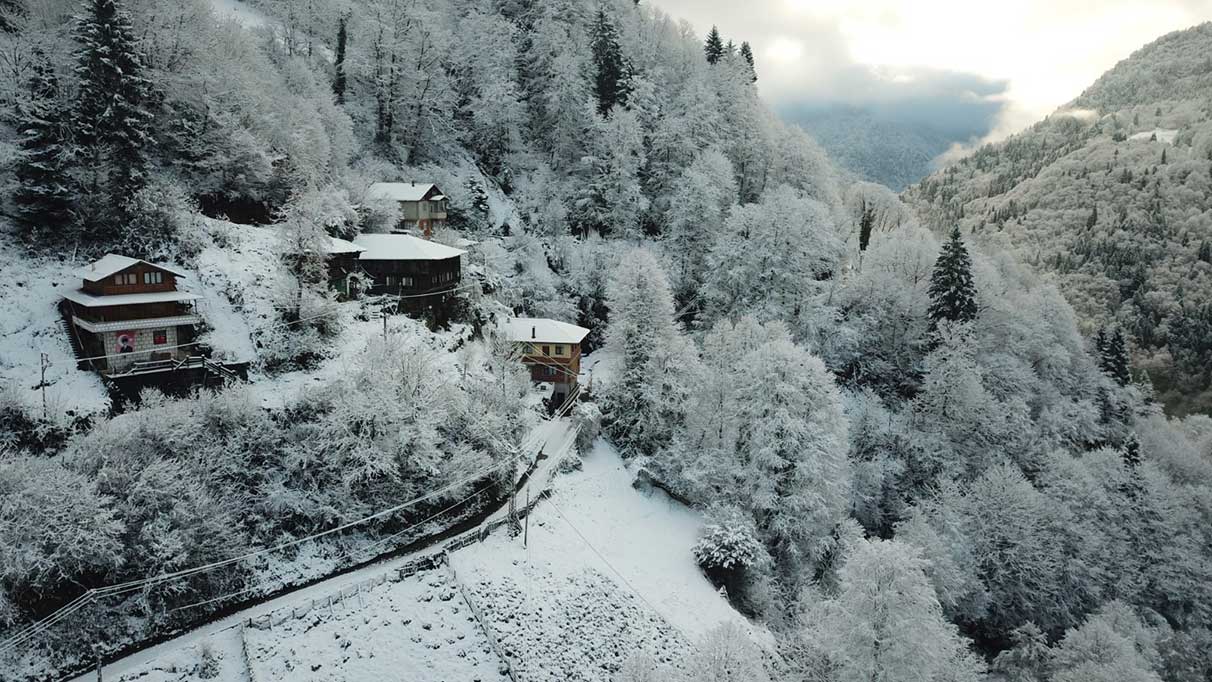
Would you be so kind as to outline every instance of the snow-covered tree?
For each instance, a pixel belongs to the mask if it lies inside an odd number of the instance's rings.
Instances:
[[[770,682],[770,678],[765,669],[761,651],[743,628],[734,622],[729,621],[708,632],[690,655],[685,672],[687,682]]]
[[[1053,674],[1051,679],[1057,682],[1106,682],[1131,680],[1135,682],[1161,682],[1154,667],[1158,661],[1156,646],[1156,634],[1150,631],[1124,603],[1111,602],[1079,627],[1068,630],[1055,649],[1052,659]]]
[[[715,242],[707,261],[708,274],[703,294],[706,299],[707,319],[712,321],[724,318],[733,320],[751,314],[762,320],[782,319],[795,329],[809,317],[812,297],[824,289],[822,282],[833,277],[844,247],[826,206],[789,187],[781,187],[764,195],[760,203],[740,206],[731,211],[719,239]]]
[[[47,241],[66,238],[70,233],[73,199],[71,180],[67,173],[69,150],[67,124],[62,114],[58,79],[47,56],[40,51],[35,51],[33,72],[28,85],[29,99],[19,104],[17,110],[17,125],[21,134],[19,145],[21,152],[14,172],[18,185],[12,198],[26,234],[33,241]]]
[[[606,336],[607,351],[620,362],[618,375],[605,390],[604,403],[610,418],[608,429],[617,442],[631,452],[650,453],[667,444],[678,422],[677,415],[686,399],[688,367],[696,357],[693,346],[683,335],[674,318],[673,300],[664,271],[649,251],[638,247],[625,254],[614,271],[608,290],[610,321]]]
[[[724,223],[730,209],[736,202],[736,187],[732,165],[724,154],[715,150],[709,150],[699,155],[674,183],[666,219],[665,237],[675,260],[673,277],[678,300],[685,305],[696,295],[706,275],[707,257],[712,244],[723,236]]]
[[[973,281],[971,260],[958,229],[954,228],[944,245],[933,270],[929,291],[931,300],[929,312],[932,330],[936,328],[940,321],[967,322],[974,320],[977,314],[976,291]]]
[[[95,481],[65,468],[59,461],[30,457],[15,457],[0,462],[0,579],[11,600],[31,605],[64,593],[83,575],[102,573],[119,567],[125,562],[120,540],[125,528],[110,506],[112,501],[98,491]]]
[[[836,597],[816,606],[814,619],[818,624],[813,635],[837,667],[837,679],[841,682],[889,682],[947,680],[980,680],[983,665],[968,651],[966,642],[945,618],[925,571],[927,564],[914,547],[896,541],[860,540],[841,569],[839,591]]]
[[[632,68],[622,51],[617,29],[611,16],[607,14],[606,7],[600,6],[590,31],[591,39],[592,60],[595,69],[594,90],[598,103],[598,113],[605,118],[616,105],[626,105],[631,89],[631,76]]]
[[[146,184],[148,176],[153,99],[152,86],[146,75],[145,59],[126,10],[115,0],[90,0],[76,22],[75,37],[80,46],[76,69],[79,85],[73,117],[75,141],[82,147],[78,172],[83,201],[80,214],[85,223],[85,236],[97,240],[112,240],[122,229],[123,201]]]
[[[596,119],[593,152],[582,159],[586,183],[576,200],[576,219],[580,224],[582,232],[587,234],[591,231],[628,238],[640,237],[641,220],[648,208],[648,200],[642,191],[639,172],[644,163],[644,143],[642,130],[635,112],[625,109],[615,108],[603,119]]]
[[[725,53],[725,48],[720,34],[717,27],[713,25],[706,39],[704,47],[704,52],[708,63],[714,65],[722,59]]]

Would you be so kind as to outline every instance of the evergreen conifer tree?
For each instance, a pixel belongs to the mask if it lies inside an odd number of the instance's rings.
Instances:
[[[615,105],[625,105],[631,89],[630,78],[631,67],[622,52],[617,28],[602,6],[598,12],[592,28],[591,47],[596,74],[594,81],[595,93],[597,97],[599,114],[606,116]]]
[[[742,43],[740,49],[740,54],[745,60],[751,75],[751,82],[757,82],[758,78],[756,72],[754,56],[750,45],[747,41]]]
[[[705,55],[708,63],[713,65],[719,62],[725,54],[725,48],[721,37],[717,27],[713,26],[707,37],[704,49]]]
[[[1212,242],[1205,240],[1201,242],[1197,257],[1199,260],[1208,263],[1212,263]]]
[[[335,73],[332,87],[337,103],[341,105],[345,104],[345,94],[347,83],[347,78],[345,70],[345,64],[347,40],[347,24],[348,16],[343,13],[338,20],[337,44],[334,62]]]
[[[144,58],[135,38],[129,16],[116,0],[88,0],[85,12],[77,18],[76,38],[81,48],[76,69],[80,85],[74,116],[76,138],[82,149],[82,191],[87,197],[87,236],[100,237],[107,224],[111,227],[124,217],[126,200],[146,184],[149,160],[152,88],[144,73]]]
[[[1136,436],[1132,433],[1128,438],[1124,445],[1122,453],[1122,458],[1125,465],[1129,470],[1135,470],[1141,465],[1140,445]]]
[[[860,223],[859,246],[860,252],[865,252],[868,248],[875,221],[875,217],[874,208],[864,203],[860,218]]]
[[[972,266],[969,254],[962,240],[958,227],[952,229],[948,240],[944,245],[932,272],[929,293],[931,301],[928,311],[932,335],[940,321],[967,322],[975,319],[977,315],[976,292],[972,274]]]
[[[69,179],[66,175],[67,139],[63,117],[58,102],[58,82],[51,64],[40,50],[34,49],[35,66],[29,85],[29,99],[19,104],[17,108],[20,154],[14,171],[18,185],[13,198],[27,238],[43,240],[55,231],[61,234],[71,220],[72,196]]]
[[[1130,381],[1129,359],[1126,347],[1126,342],[1121,329],[1116,329],[1114,333],[1108,334],[1100,330],[1102,341],[1099,350],[1099,364],[1102,371],[1113,379],[1121,386],[1127,386]]]
[[[1098,220],[1098,216],[1097,205],[1093,208],[1086,224],[1087,229],[1093,228],[1097,224]]]

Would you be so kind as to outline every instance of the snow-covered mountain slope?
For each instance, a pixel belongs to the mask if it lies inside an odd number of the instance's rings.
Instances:
[[[945,231],[955,224],[981,241],[1009,248],[1023,260],[1056,275],[1064,293],[1077,310],[1088,332],[1105,323],[1122,326],[1135,341],[1137,366],[1146,369],[1164,401],[1177,413],[1212,409],[1212,395],[1206,392],[1212,379],[1212,193],[1212,65],[1212,23],[1165,36],[1116,66],[1073,102],[1044,121],[1002,143],[988,146],[909,189],[904,196],[932,228]]]
[[[330,583],[334,594],[360,581],[373,584],[330,605],[314,606],[323,597],[313,588],[293,599],[277,600],[270,628],[215,628],[158,647],[153,656],[137,655],[138,664],[111,667],[118,680],[156,682],[214,680],[315,681],[394,678],[402,675],[411,682],[504,679],[503,670],[508,666],[527,680],[588,680],[607,682],[628,658],[640,652],[676,668],[705,634],[724,623],[736,624],[766,650],[774,648],[771,633],[740,616],[701,574],[690,553],[703,521],[699,515],[659,492],[641,493],[631,486],[633,477],[612,445],[599,440],[578,470],[554,476],[554,497],[538,504],[521,535],[501,528],[484,541],[450,553],[449,565],[374,585],[374,568]],[[556,461],[567,441],[559,438],[551,454]],[[383,566],[379,577],[391,575],[390,566]]]

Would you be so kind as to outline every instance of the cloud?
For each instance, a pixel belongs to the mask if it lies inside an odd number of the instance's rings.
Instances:
[[[834,11],[820,11],[818,6],[796,0],[767,0],[753,6],[720,0],[656,0],[655,4],[673,16],[688,19],[703,32],[712,25],[719,25],[726,39],[751,42],[755,48],[761,91],[774,109],[790,122],[802,122],[824,110],[851,107],[881,119],[942,132],[950,140],[964,140],[988,134],[1006,105],[1008,81],[975,73],[913,65],[878,65],[863,63],[854,58],[846,24],[852,17],[840,2]]]
[[[1091,5],[1088,0],[1023,0],[1013,3],[975,3],[968,0],[867,0],[860,2],[841,0],[645,0],[673,16],[691,21],[703,35],[714,23],[729,40],[750,42],[755,50],[762,94],[777,110],[791,114],[823,106],[854,106],[916,125],[929,123],[954,134],[957,142],[1000,139],[1022,129],[1064,105],[1118,61],[1160,35],[1212,18],[1212,0],[1109,0]]]

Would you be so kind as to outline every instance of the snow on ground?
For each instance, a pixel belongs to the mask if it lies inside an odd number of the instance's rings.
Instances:
[[[208,680],[215,682],[244,682],[248,681],[247,668],[243,656],[243,645],[240,628],[229,628],[205,640],[175,650],[147,664],[136,672],[112,678],[107,675],[103,679],[115,679],[119,682],[201,682]],[[82,679],[97,679],[91,675],[85,675]]]
[[[1179,131],[1177,130],[1156,128],[1154,130],[1137,133],[1130,136],[1128,140],[1148,140],[1155,136],[1158,141],[1168,144],[1174,144]]]
[[[247,29],[257,29],[269,25],[270,21],[264,14],[243,0],[211,0],[211,4],[215,12],[220,18],[233,20],[241,26]]]
[[[451,555],[451,564],[489,617],[497,634],[519,658],[525,679],[563,679],[609,680],[608,670],[620,664],[635,647],[649,648],[658,657],[678,661],[688,645],[725,621],[741,623],[764,646],[772,642],[768,632],[756,629],[735,611],[701,574],[690,553],[700,531],[701,516],[659,493],[645,495],[631,487],[632,477],[614,448],[599,440],[579,471],[556,478],[554,499],[540,504],[530,518],[528,548],[517,538],[503,532]],[[582,671],[579,661],[594,660],[597,667]],[[577,636],[566,636],[563,628],[579,628]]]
[[[70,273],[84,263],[65,260],[26,258],[23,248],[4,237],[0,237],[0,258],[5,276],[5,286],[0,288],[0,390],[10,389],[19,403],[33,409],[32,414],[41,414],[42,392],[35,388],[41,380],[40,354],[46,352],[52,365],[47,374],[46,394],[49,414],[53,417],[70,413],[80,415],[107,411],[109,404],[108,394],[100,379],[93,373],[79,370],[57,307],[62,289],[79,287],[81,282]]]
[[[599,349],[591,353],[584,355],[581,360],[581,367],[578,382],[584,386],[592,388],[597,388],[596,384],[607,385],[617,372],[618,359],[610,354],[604,349]]]
[[[475,603],[482,609],[487,626],[492,629],[506,657],[520,677],[528,682],[609,682],[628,658],[642,650],[656,660],[675,668],[681,668],[691,646],[685,639],[636,597],[605,575],[588,566],[571,575],[558,575],[536,563],[527,569],[523,563],[520,578],[509,576],[472,582],[461,576]]]
[[[329,610],[319,608],[301,619],[290,619],[270,630],[245,629],[252,678],[259,682],[369,680],[398,679],[414,682],[455,682],[508,679],[502,674],[502,664],[445,570],[423,572],[397,583],[388,581],[356,597],[347,598]]]
[[[252,361],[258,357],[254,337],[271,325],[281,324],[274,308],[273,294],[276,283],[276,231],[272,228],[239,225],[206,219],[214,244],[203,250],[196,259],[197,282],[190,287],[202,296],[199,309],[211,329],[200,339],[215,349],[216,357],[232,361]],[[341,330],[329,345],[330,355],[313,368],[270,375],[261,372],[254,366],[250,375],[250,388],[267,408],[281,407],[300,397],[307,391],[349,374],[359,366],[360,356],[369,340],[383,337],[385,324],[371,303],[363,300],[332,304],[331,313],[339,322]],[[422,322],[403,315],[391,315],[387,321],[387,335],[402,343],[406,340],[423,343],[447,351],[468,334],[467,328],[457,326],[448,332],[431,333]],[[444,356],[453,366],[457,359],[455,354]]]
[[[218,220],[202,218],[214,242],[196,257],[195,275],[190,283],[190,289],[203,297],[199,302],[199,311],[212,329],[199,339],[215,349],[217,358],[240,362],[253,360],[257,354],[249,332],[254,328],[270,324],[275,318],[272,297],[275,275],[277,233],[271,228],[237,225]]]

